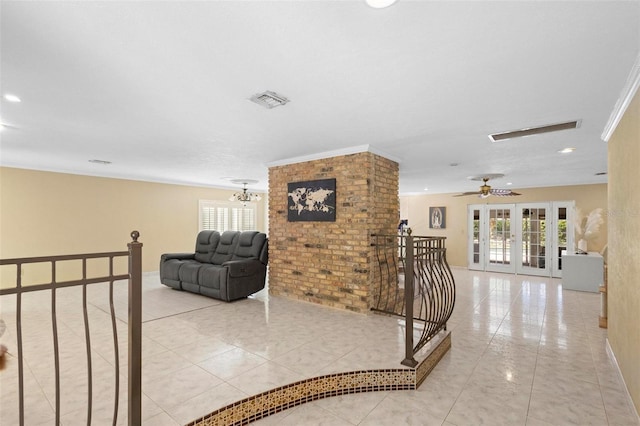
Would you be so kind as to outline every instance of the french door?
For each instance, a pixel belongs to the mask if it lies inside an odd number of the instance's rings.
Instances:
[[[470,232],[469,257],[469,269],[483,270],[496,272],[515,273],[515,237],[512,220],[515,215],[515,204],[499,204],[494,205],[468,205],[469,228]]]
[[[573,246],[573,233],[566,230],[573,229],[572,215],[574,202],[545,202],[543,203],[500,204],[468,205],[468,227],[469,231],[468,258],[469,269],[522,274],[561,277],[561,260],[562,251]]]
[[[533,275],[550,276],[550,271],[551,257],[547,247],[550,242],[550,227],[548,226],[551,207],[549,203],[517,204],[517,220],[515,226],[518,232],[516,236],[518,241],[516,245],[516,255],[517,261],[516,272],[529,275]]]

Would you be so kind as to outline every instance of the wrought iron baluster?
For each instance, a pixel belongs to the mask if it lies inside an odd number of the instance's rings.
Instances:
[[[374,310],[404,317],[406,322],[406,356],[402,363],[409,366],[415,362],[414,354],[423,347],[442,330],[446,330],[446,324],[452,313],[455,303],[455,283],[446,259],[445,237],[433,237],[413,236],[409,228],[407,235],[395,236],[396,246],[390,251],[399,254],[398,263],[402,268],[397,269],[393,278],[383,277],[381,264],[379,266],[381,273],[379,287],[379,295],[390,295],[391,290],[399,297],[398,285],[392,289],[392,282],[398,283],[404,278],[404,297],[395,300],[393,306],[379,297]],[[376,258],[380,263],[389,250],[389,246],[383,236],[375,235]],[[413,329],[414,320],[423,324],[418,341],[414,342]]]
[[[82,304],[84,325],[87,361],[88,378],[87,389],[88,396],[87,405],[87,426],[91,425],[93,388],[92,385],[92,365],[90,332],[88,315],[87,304],[87,284],[82,284],[82,297],[83,301]],[[86,259],[82,259],[82,278],[86,283],[87,276],[87,270]]]
[[[60,407],[61,403],[60,386],[60,373],[59,346],[57,322],[56,299],[56,264],[54,259],[51,263],[52,268],[51,308],[52,325],[54,352],[55,396],[55,404],[56,408],[55,412],[56,420],[56,425],[60,425]]]

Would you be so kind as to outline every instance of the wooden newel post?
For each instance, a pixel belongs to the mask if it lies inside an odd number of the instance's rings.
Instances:
[[[405,358],[400,364],[413,368],[418,364],[413,355],[413,310],[414,296],[414,246],[411,228],[408,228],[406,242],[406,255],[405,272],[405,311],[406,315],[405,322],[406,329],[405,344]]]
[[[142,424],[141,404],[141,377],[142,367],[141,363],[142,313],[142,248],[143,244],[137,241],[140,235],[138,231],[134,231],[130,233],[133,241],[128,244],[129,252],[129,283],[128,294],[129,298],[128,321],[128,425],[133,426],[138,426]]]

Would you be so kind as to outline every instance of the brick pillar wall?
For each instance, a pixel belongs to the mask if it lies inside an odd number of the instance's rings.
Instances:
[[[371,245],[371,233],[396,234],[399,220],[399,203],[398,188],[399,170],[398,163],[370,152],[363,152],[342,156],[269,168],[269,236],[270,240],[269,267],[269,292],[273,294],[359,312],[366,312],[372,305],[374,288],[373,283],[379,268],[376,262],[375,249]],[[287,222],[288,182],[336,178],[336,222]]]

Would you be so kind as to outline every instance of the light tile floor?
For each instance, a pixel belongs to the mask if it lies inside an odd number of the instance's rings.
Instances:
[[[452,333],[452,348],[417,391],[378,392],[328,398],[290,409],[256,422],[261,425],[529,425],[640,425],[606,349],[606,331],[598,327],[600,300],[597,294],[562,290],[559,279],[486,273],[454,269],[457,289],[456,306],[448,328]],[[248,299],[226,303],[161,286],[157,274],[145,274],[143,286],[143,416],[145,425],[174,425],[186,423],[234,401],[300,379],[335,372],[377,368],[401,368],[404,343],[403,323],[391,317],[372,314],[362,315],[266,295],[264,291]],[[29,293],[23,297],[24,327],[26,425],[53,424],[55,400],[51,330],[50,295]],[[57,304],[61,374],[61,411],[63,425],[87,424],[86,353],[79,289],[59,290]],[[93,424],[109,424],[114,408],[114,357],[106,285],[94,285],[88,290],[93,372]],[[0,420],[3,425],[17,424],[17,361],[10,355],[15,353],[15,297],[0,297],[0,310],[8,329],[0,340],[11,350],[7,366],[0,374]],[[119,424],[126,424],[127,391],[126,386],[127,366],[126,283],[117,283],[115,300],[121,359],[119,410]]]

